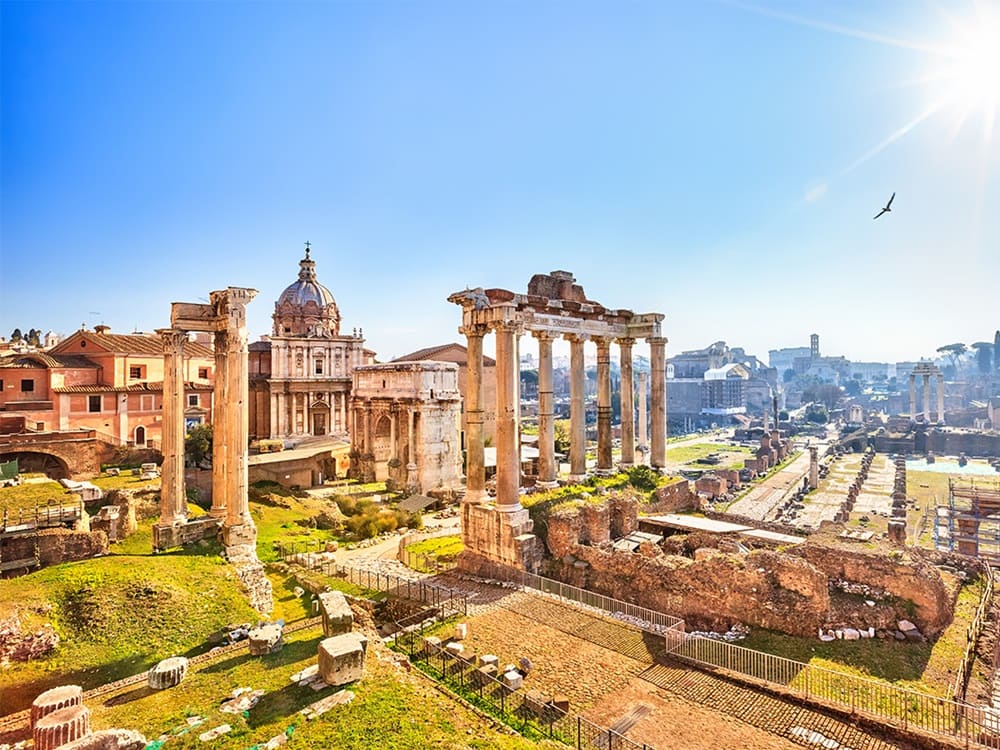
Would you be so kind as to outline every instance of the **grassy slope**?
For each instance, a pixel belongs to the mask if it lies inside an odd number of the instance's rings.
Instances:
[[[669,465],[695,464],[694,468],[719,468],[742,467],[744,460],[752,455],[751,449],[741,446],[732,446],[727,444],[707,443],[699,443],[694,445],[672,448],[668,448],[666,458]],[[705,464],[700,461],[712,453],[719,454],[723,459],[717,464]]]
[[[350,687],[356,697],[350,705],[336,707],[320,719],[307,722],[298,710],[335,691],[331,687],[319,692],[290,683],[289,675],[315,663],[319,632],[315,629],[291,635],[282,652],[261,658],[251,658],[244,651],[215,663],[195,666],[178,688],[154,693],[142,685],[93,708],[93,727],[125,726],[140,730],[150,739],[170,732],[170,748],[205,747],[197,738],[201,732],[228,722],[233,730],[212,743],[213,750],[239,750],[263,742],[293,726],[289,748],[324,747],[397,750],[429,747],[521,749],[538,746],[516,737],[505,737],[488,730],[486,723],[438,692],[417,676],[403,674],[378,657],[375,645],[369,643],[364,679]],[[220,702],[239,686],[265,690],[265,695],[246,717],[217,711]],[[204,716],[204,724],[185,732],[187,716]]]

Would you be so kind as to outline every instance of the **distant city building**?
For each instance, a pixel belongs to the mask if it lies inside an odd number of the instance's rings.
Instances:
[[[703,349],[685,351],[667,360],[667,413],[674,432],[689,432],[712,423],[727,422],[732,418],[747,413],[748,384],[754,383],[755,403],[762,406],[769,402],[777,371],[764,366],[755,356],[749,355],[741,348],[729,348],[724,341],[718,341]]]
[[[769,362],[770,366],[778,371],[779,377],[782,377],[785,371],[790,369],[794,369],[795,360],[799,358],[810,358],[810,347],[793,347],[788,348],[777,349],[769,351]]]
[[[297,441],[307,436],[337,435],[346,436],[349,431],[349,413],[353,371],[356,367],[374,363],[374,353],[364,347],[364,339],[360,329],[354,329],[350,335],[340,334],[341,318],[333,294],[317,280],[315,265],[307,245],[305,256],[300,262],[299,278],[284,290],[275,304],[272,335],[249,346],[249,431],[251,438],[265,438]]]

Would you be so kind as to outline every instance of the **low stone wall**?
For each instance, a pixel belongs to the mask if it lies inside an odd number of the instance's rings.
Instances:
[[[108,535],[102,531],[73,531],[65,529],[47,529],[40,532],[37,538],[39,562],[42,568],[59,563],[86,559],[101,555],[107,554],[109,550]],[[34,559],[36,537],[29,535],[18,537],[11,537],[5,541],[3,553],[5,560],[19,560]]]
[[[814,635],[826,619],[830,601],[826,575],[805,560],[768,551],[756,551],[745,557],[711,551],[699,556],[698,560],[672,555],[647,556],[578,545],[572,549],[572,557],[550,561],[547,571],[554,577],[576,586],[684,618],[690,629],[725,630],[738,622],[804,636]],[[575,561],[584,561],[586,566],[575,565]]]
[[[788,554],[804,558],[831,580],[840,580],[858,583],[883,590],[893,597],[913,603],[912,619],[926,636],[933,637],[940,633],[952,620],[956,592],[949,592],[939,571],[931,562],[916,555],[907,555],[900,559],[893,559],[883,552],[847,549],[843,547],[806,544],[790,550]]]
[[[692,491],[690,482],[686,480],[681,480],[659,488],[654,493],[654,497],[651,503],[643,507],[643,513],[669,513],[695,509],[697,505],[697,497]]]

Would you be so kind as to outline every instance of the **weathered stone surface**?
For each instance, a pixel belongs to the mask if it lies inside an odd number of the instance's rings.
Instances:
[[[467,637],[468,629],[468,625],[465,623],[460,623],[456,625],[455,632],[453,639],[458,641],[463,640]]]
[[[506,671],[503,676],[502,681],[507,688],[511,690],[519,689],[523,683],[523,677],[518,671]]]
[[[186,674],[189,660],[185,657],[171,657],[160,662],[149,670],[148,677],[149,687],[157,690],[170,688],[179,684]]]
[[[460,656],[463,654],[464,648],[463,644],[455,642],[449,642],[446,646],[447,652],[455,656]]]
[[[353,613],[343,593],[339,591],[330,591],[319,594],[320,610],[322,617],[324,636],[329,637],[352,631],[353,626]]]
[[[59,709],[48,714],[39,719],[33,730],[34,746],[37,750],[53,750],[90,734],[90,712],[88,708],[82,705],[74,705]]]
[[[97,731],[92,733],[61,747],[60,750],[143,750],[147,744],[147,739],[138,732],[126,729],[107,729]]]
[[[439,653],[441,649],[441,639],[435,636],[428,636],[423,638],[423,653],[429,656]]]
[[[361,633],[351,632],[327,638],[320,642],[318,649],[319,673],[329,685],[338,686],[359,680],[363,677],[367,639]]]
[[[57,686],[38,695],[31,705],[30,719],[31,727],[34,728],[40,719],[49,714],[61,709],[81,705],[82,703],[82,687],[74,685]]]
[[[496,679],[498,672],[497,666],[494,664],[489,664],[480,667],[473,672],[473,680],[477,685],[482,686],[488,685]]]
[[[249,651],[251,655],[266,655],[280,651],[283,645],[282,627],[276,624],[269,624],[267,625],[250,630],[248,635],[249,647]]]

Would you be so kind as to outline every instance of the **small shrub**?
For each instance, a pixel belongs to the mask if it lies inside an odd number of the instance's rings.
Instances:
[[[635,489],[645,492],[651,492],[658,486],[659,478],[658,474],[648,466],[639,464],[633,467],[628,471],[628,484]]]

